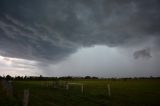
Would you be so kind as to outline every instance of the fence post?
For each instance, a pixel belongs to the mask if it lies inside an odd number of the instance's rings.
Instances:
[[[108,95],[110,98],[111,94],[110,84],[107,85],[108,91]]]
[[[81,86],[81,91],[83,94],[83,83]]]
[[[23,105],[24,106],[28,106],[29,98],[29,89],[25,89],[24,92]]]

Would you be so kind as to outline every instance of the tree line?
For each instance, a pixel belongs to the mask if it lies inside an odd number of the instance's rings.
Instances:
[[[120,78],[101,78],[93,76],[89,76],[81,77],[70,76],[56,77],[45,77],[41,75],[39,76],[17,76],[13,77],[9,75],[5,75],[7,76],[0,76],[0,79],[11,80],[41,80],[45,81],[46,79],[46,81],[53,80],[70,80],[85,79],[91,79],[91,80],[95,79],[96,81],[96,79],[111,80],[116,80],[114,81],[119,80],[125,80],[123,81],[134,79],[134,80],[138,79],[136,80],[141,79],[160,79],[160,77],[151,77],[153,76],[147,77],[134,77]]]

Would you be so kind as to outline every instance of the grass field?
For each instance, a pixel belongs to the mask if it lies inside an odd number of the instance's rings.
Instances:
[[[47,88],[47,83],[52,83],[52,81],[48,82],[49,81],[13,81],[14,93],[14,97],[5,97],[4,90],[2,90],[2,86],[0,86],[0,106],[20,106],[22,105],[23,95],[24,89],[29,89],[30,93],[29,98],[29,106],[160,106],[160,80],[158,79],[142,79],[138,80],[114,80],[116,81],[110,80],[76,80],[68,81],[68,82],[84,84],[84,91],[85,92],[81,93],[80,86],[70,86],[69,90],[67,90],[61,87],[62,88],[55,88],[52,86],[48,86]],[[107,84],[110,84],[111,88],[111,97],[108,96]]]

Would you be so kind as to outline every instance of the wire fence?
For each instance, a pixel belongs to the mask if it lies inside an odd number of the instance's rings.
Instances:
[[[43,104],[47,106],[62,106],[62,105],[61,101],[65,101],[62,99],[65,99],[66,104],[71,102],[72,100],[74,103],[74,99],[75,101],[79,101],[75,99],[75,98],[79,99],[83,101],[87,101],[95,104],[99,104],[103,103],[101,101],[103,100],[98,100],[97,97],[97,95],[95,96],[89,93],[90,92],[91,92],[89,87],[82,83],[70,83],[66,81],[41,81],[37,82],[25,82],[21,84],[17,84],[21,89],[15,91],[15,93],[21,93],[22,97],[21,99],[23,106],[32,106],[32,103],[36,104],[36,106],[42,106],[42,104]],[[12,96],[13,96],[13,88],[12,81],[1,80],[3,81],[1,82],[4,88],[7,92],[7,95]],[[100,97],[105,101],[106,97],[104,96]],[[47,96],[48,100],[47,98],[44,103],[41,103]],[[104,104],[107,104],[107,102],[104,102]],[[37,90],[37,91],[35,90],[36,88]],[[108,90],[109,92],[110,90],[110,89]],[[95,90],[91,91],[94,92],[94,91]],[[106,91],[107,92],[107,88]],[[23,94],[22,93],[23,90]],[[52,96],[51,94],[52,92]],[[104,95],[106,95],[105,93]],[[41,102],[39,102],[40,100]]]

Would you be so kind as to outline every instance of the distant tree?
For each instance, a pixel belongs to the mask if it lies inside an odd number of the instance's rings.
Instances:
[[[155,77],[151,76],[148,78],[152,79]]]
[[[98,77],[92,77],[92,79],[98,79]]]
[[[17,76],[16,75],[15,80],[23,80],[23,77],[19,76]]]
[[[41,74],[38,79],[41,80],[43,80],[43,76]]]
[[[51,77],[51,80],[57,80],[59,78],[55,77]]]
[[[64,77],[59,77],[59,79],[64,80],[70,80],[74,78],[71,76],[62,76]]]
[[[7,75],[5,79],[7,80],[11,80],[13,78],[9,75]]]
[[[85,76],[85,79],[91,79],[91,77],[89,76]]]
[[[27,76],[25,75],[23,79],[27,80]]]
[[[0,75],[0,79],[3,79],[2,75],[1,77]]]

